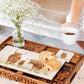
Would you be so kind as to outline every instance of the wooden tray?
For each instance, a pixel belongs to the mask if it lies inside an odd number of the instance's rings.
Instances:
[[[73,79],[76,74],[80,68],[82,64],[84,59],[84,55],[77,53],[76,52],[74,56],[69,63],[66,62],[63,67],[62,67],[58,73],[54,78],[52,81],[48,80],[38,77],[32,75],[16,70],[6,67],[2,66],[0,66],[0,76],[5,77],[12,80],[26,84],[70,84],[70,83]],[[59,49],[57,48],[56,48],[49,46],[33,42],[26,40],[26,44],[25,45],[22,49],[28,50],[40,53],[42,51],[47,51],[45,50],[50,51],[51,51],[55,53],[55,54],[57,53]],[[3,42],[0,46],[0,50],[2,49],[7,45],[13,45],[12,42],[13,38],[12,40],[12,37],[9,37],[8,39]]]

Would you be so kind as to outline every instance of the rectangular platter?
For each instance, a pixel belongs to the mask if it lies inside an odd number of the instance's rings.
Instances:
[[[11,68],[17,70],[30,74],[40,77],[50,80],[52,80],[63,65],[64,65],[65,61],[65,60],[58,58],[55,59],[61,62],[61,66],[57,71],[53,72],[48,72],[44,70],[40,69],[42,70],[36,70],[32,69],[32,64],[28,63],[33,59],[34,60],[39,60],[39,61],[41,60],[37,57],[39,57],[39,53],[38,53],[31,51],[20,49],[16,47],[14,47],[7,45],[9,46],[7,46],[0,51],[0,65]],[[17,53],[21,53],[22,55],[21,54],[21,59],[17,62],[13,64],[10,64],[7,62],[7,58],[8,59],[10,55],[15,54],[15,51]],[[18,65],[18,63],[22,61],[25,60],[25,63],[22,65]],[[55,64],[54,66],[56,66]]]
[[[66,57],[65,60],[66,61],[62,67],[60,68],[62,69],[59,69],[57,74],[55,73],[53,77],[50,79],[47,78],[41,75],[41,76],[35,74],[37,73],[32,74],[33,72],[30,74],[30,72],[26,72],[19,68],[20,69],[16,68],[15,70],[15,66],[9,65],[3,63],[0,63],[0,76],[5,77],[9,79],[14,80],[18,82],[20,82],[26,84],[70,84],[70,83],[73,79],[80,68],[84,60],[84,55],[83,55],[79,53],[72,52],[72,54],[67,55],[69,56],[70,55],[71,58]],[[38,54],[43,51],[51,51],[55,53],[56,55],[56,59],[59,59],[60,58],[59,53],[59,51],[62,55],[62,52],[67,52],[67,53],[69,52],[70,54],[70,51],[68,51],[64,50],[49,46],[33,42],[26,40],[26,43],[24,47],[20,49],[24,50],[23,49],[27,51],[28,52],[30,51],[31,53],[31,51],[36,54]],[[5,48],[11,46],[11,47],[13,46],[12,41],[13,40],[12,37],[10,37],[4,41],[0,46],[0,51],[4,51]],[[2,61],[0,57],[0,61],[2,62],[3,60]],[[62,57],[61,60],[64,60]]]

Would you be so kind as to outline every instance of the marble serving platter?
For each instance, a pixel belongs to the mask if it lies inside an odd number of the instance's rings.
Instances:
[[[39,57],[39,53],[34,52],[26,50],[11,46],[8,45],[0,51],[0,65],[14,69],[27,73],[33,75],[44,78],[50,80],[52,80],[61,68],[64,64],[65,62],[65,60],[63,59],[57,58],[55,58],[61,62],[61,66],[57,71],[53,72],[48,72],[42,69],[39,70],[33,69],[32,68],[33,65],[29,63],[31,59],[38,60],[39,60],[38,55]],[[16,52],[19,53],[23,54],[21,55],[21,59],[17,62],[13,64],[9,64],[7,61],[8,57]],[[18,64],[19,62],[23,60],[27,61],[23,64],[24,65],[18,66]]]

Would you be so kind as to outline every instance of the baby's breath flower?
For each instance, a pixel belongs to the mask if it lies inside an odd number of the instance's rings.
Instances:
[[[19,44],[23,43],[23,39],[22,41],[23,38],[21,36],[21,25],[24,21],[25,20],[26,20],[36,15],[37,13],[38,8],[39,10],[39,5],[29,0],[0,0],[0,12],[2,12],[7,15],[12,22],[13,22],[17,29],[17,36],[19,39]]]
[[[29,0],[0,0],[0,11],[7,15],[8,15],[8,16],[10,19],[15,25],[15,27],[17,22],[17,26],[19,23],[21,25],[22,24],[24,20],[28,19],[35,15],[36,15],[38,8],[39,10],[39,5]]]

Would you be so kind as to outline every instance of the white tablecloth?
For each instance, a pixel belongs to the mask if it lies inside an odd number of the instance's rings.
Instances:
[[[71,84],[84,84],[84,62],[82,66],[76,75],[74,79]],[[17,82],[1,77],[0,77],[0,84],[22,84]],[[0,36],[0,43],[2,43],[6,38],[2,36]]]

